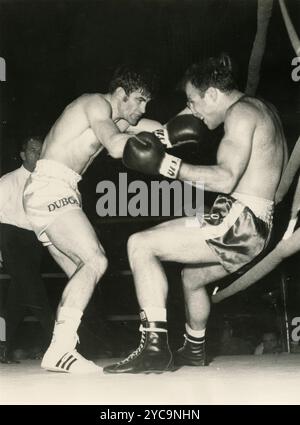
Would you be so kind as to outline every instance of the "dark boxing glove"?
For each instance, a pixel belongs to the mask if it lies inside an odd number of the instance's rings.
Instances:
[[[165,148],[158,138],[152,133],[142,132],[134,136],[129,138],[125,146],[123,154],[123,162],[126,167],[143,173],[154,175],[161,174],[169,178],[176,178],[178,174],[181,163],[180,159],[166,153]]]
[[[154,130],[154,133],[160,140],[163,144],[165,144],[168,148],[178,143],[189,141],[202,141],[204,134],[205,128],[203,122],[199,119],[190,114],[185,114],[176,116],[167,123],[163,129]]]

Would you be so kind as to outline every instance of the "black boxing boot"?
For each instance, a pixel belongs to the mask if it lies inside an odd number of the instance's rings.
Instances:
[[[142,332],[140,344],[138,348],[126,358],[118,363],[106,366],[103,370],[106,373],[160,373],[173,370],[173,357],[168,344],[168,336],[166,322],[148,322],[145,313],[141,311],[141,332]]]
[[[205,337],[198,338],[185,334],[184,336],[185,340],[184,345],[174,353],[174,362],[175,366],[206,366],[205,341]]]

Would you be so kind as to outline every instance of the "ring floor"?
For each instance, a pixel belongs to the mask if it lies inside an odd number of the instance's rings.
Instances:
[[[184,367],[174,372],[159,374],[137,374],[112,375],[102,374],[76,375],[48,372],[41,369],[39,361],[26,360],[19,364],[0,364],[0,404],[5,405],[23,404],[36,405],[67,405],[74,404],[79,405],[148,405],[152,404],[163,405],[193,405],[236,404],[300,404],[300,354],[278,354],[274,355],[250,356],[230,356],[218,357],[207,367]],[[112,359],[99,359],[96,363],[101,366],[113,363]]]

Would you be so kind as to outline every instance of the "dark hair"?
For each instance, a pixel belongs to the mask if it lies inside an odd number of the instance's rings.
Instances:
[[[122,65],[116,69],[110,82],[109,87],[109,92],[112,93],[119,87],[122,87],[127,95],[128,95],[134,91],[140,90],[144,95],[151,97],[156,93],[158,83],[156,74],[149,68],[139,69],[136,67],[126,65]]]
[[[25,151],[27,147],[29,142],[35,140],[33,141],[37,141],[41,143],[42,145],[43,143],[43,138],[39,136],[30,136],[32,137],[28,137],[22,141],[21,146],[21,152],[23,152]]]
[[[186,85],[189,82],[199,90],[204,95],[205,91],[210,87],[214,87],[223,92],[228,92],[237,88],[237,85],[234,76],[232,61],[228,55],[223,52],[220,56],[207,58],[202,60],[198,63],[191,66],[186,72],[181,85],[184,90]]]

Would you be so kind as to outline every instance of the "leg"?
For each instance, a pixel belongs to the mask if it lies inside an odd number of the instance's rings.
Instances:
[[[48,247],[48,251],[55,261],[62,269],[65,273],[70,280],[77,268],[77,266],[75,262],[74,262],[68,257],[60,251],[53,245],[49,245]]]
[[[210,302],[204,285],[206,285],[222,278],[228,274],[221,265],[210,265],[212,266],[196,267],[185,267],[182,273],[183,286],[184,290],[187,323],[192,329],[199,330],[204,329],[210,312]]]
[[[107,262],[104,250],[97,238],[94,230],[83,212],[77,209],[62,215],[53,223],[47,228],[46,233],[49,239],[56,249],[51,248],[50,252],[71,278],[64,291],[60,305],[78,309],[82,311],[84,310],[91,296],[96,285],[106,270]],[[76,268],[72,264],[76,264]]]
[[[194,223],[194,218],[182,218],[165,223],[143,232],[132,235],[129,239],[128,244],[128,253],[130,265],[132,269],[139,303],[142,308],[149,306],[165,307],[168,287],[167,280],[160,261],[173,261],[188,264],[203,264],[218,265],[218,259],[201,236],[201,228],[187,227],[187,221],[191,219]]]
[[[147,231],[131,236],[128,243],[128,252],[130,264],[133,272],[139,305],[145,311],[141,313],[142,325],[142,335],[140,347],[126,359],[116,364],[103,368],[106,373],[125,373],[160,372],[172,369],[173,357],[168,345],[166,321],[166,300],[168,287],[166,277],[160,261],[173,261],[194,264],[202,263],[214,265],[219,261],[207,245],[201,234],[201,230],[194,227],[187,227],[187,218],[172,221],[155,227]]]
[[[57,314],[57,320],[54,331],[52,342],[42,361],[42,368],[58,371],[80,373],[92,372],[100,370],[93,363],[86,360],[77,353],[75,349],[77,342],[77,332],[83,311],[90,299],[96,285],[106,269],[107,263],[104,251],[91,225],[82,211],[78,209],[64,214],[47,228],[46,233],[54,247],[50,248],[50,252],[70,278],[63,294]]]
[[[205,285],[210,283],[225,276],[227,273],[221,265],[211,265],[200,267],[186,267],[183,271],[182,275],[184,291],[187,323],[186,324],[186,331],[184,345],[176,351],[174,360],[177,367],[185,365],[192,366],[206,366],[205,343],[205,330],[210,311],[210,301],[207,295]]]

